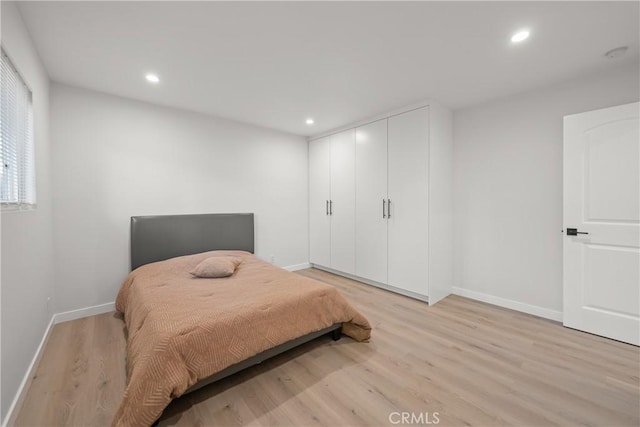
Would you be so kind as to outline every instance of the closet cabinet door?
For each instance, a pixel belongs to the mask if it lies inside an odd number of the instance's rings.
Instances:
[[[356,129],[356,275],[371,280],[382,283],[387,283],[387,221],[386,217],[387,181],[387,120],[383,119],[369,124]]]
[[[429,109],[426,107],[388,118],[388,131],[389,197],[391,203],[388,233],[388,285],[425,296],[428,296],[428,244],[429,240],[428,225],[428,214],[429,116]]]
[[[309,177],[310,251],[309,255],[311,263],[329,267],[330,265],[330,242],[331,230],[328,203],[330,199],[330,141],[329,137],[319,139],[309,142]]]
[[[355,215],[355,130],[351,129],[331,136],[331,203],[330,207],[331,227],[331,268],[345,273],[354,274],[355,270],[355,231],[354,227]]]

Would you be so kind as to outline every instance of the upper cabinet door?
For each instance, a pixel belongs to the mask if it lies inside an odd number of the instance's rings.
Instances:
[[[331,268],[345,273],[354,274],[355,270],[355,231],[354,227],[355,217],[355,130],[351,129],[331,136],[331,196],[330,201],[331,233]]]
[[[330,267],[330,217],[329,213],[330,187],[330,138],[326,137],[309,142],[309,215],[310,251],[309,255],[311,263]]]
[[[387,120],[383,119],[369,124],[356,129],[356,275],[371,280],[387,284]]]
[[[388,285],[424,296],[428,295],[429,236],[428,223],[429,129],[429,111],[427,107],[388,118],[388,190],[391,203],[388,222]]]

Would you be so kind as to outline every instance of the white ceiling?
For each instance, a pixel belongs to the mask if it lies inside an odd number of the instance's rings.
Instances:
[[[635,2],[230,2],[63,2],[21,2],[20,10],[52,80],[159,104],[216,115],[302,135],[316,134],[365,117],[430,98],[456,109],[611,67],[638,61],[639,3]],[[604,58],[604,51],[627,44],[630,51],[622,58],[611,60]],[[510,43],[511,33],[529,27],[532,37],[517,46]],[[145,72],[157,72],[162,82],[154,87],[144,80]],[[314,126],[305,125],[307,116],[317,120]]]

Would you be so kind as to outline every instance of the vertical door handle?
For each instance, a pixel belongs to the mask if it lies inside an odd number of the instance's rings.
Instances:
[[[329,200],[329,215],[332,215],[333,214],[332,205],[332,200]]]
[[[329,215],[329,202],[330,201],[326,200],[326,215]]]
[[[386,199],[383,199],[383,206],[382,204],[383,208],[382,210],[383,214],[383,218],[386,218]]]
[[[387,218],[390,219],[391,217],[391,200],[389,199],[387,199]]]

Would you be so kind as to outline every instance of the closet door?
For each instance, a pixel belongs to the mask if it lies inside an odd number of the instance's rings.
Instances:
[[[388,233],[388,285],[425,296],[428,296],[428,214],[428,206],[429,122],[428,107],[426,107],[388,118],[388,131],[389,197],[391,203]]]
[[[330,265],[330,243],[331,231],[329,210],[330,190],[330,141],[329,137],[319,139],[309,142],[309,202],[310,224],[310,251],[309,255],[311,263],[329,267]]]
[[[387,120],[383,119],[369,124],[356,129],[356,275],[371,280],[382,283],[387,283],[387,149]]]
[[[355,130],[351,129],[331,136],[331,201],[330,206],[331,228],[331,268],[346,273],[353,274],[355,270],[355,232],[354,228],[355,212]]]

